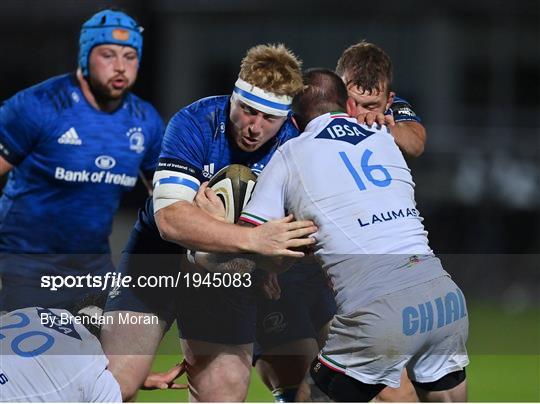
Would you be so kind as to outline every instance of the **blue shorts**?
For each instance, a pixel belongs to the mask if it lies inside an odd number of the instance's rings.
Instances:
[[[255,296],[256,286],[250,287],[227,288],[219,287],[204,287],[194,288],[185,287],[178,299],[178,315],[177,322],[182,338],[221,344],[236,345],[253,343],[255,339],[255,327],[257,316],[257,309]]]
[[[317,339],[320,329],[330,321],[336,312],[337,308],[333,292],[324,274],[322,268],[313,262],[300,262],[294,266],[287,272],[279,276],[279,283],[282,291],[280,300],[269,300],[262,297],[258,297],[258,310],[256,343],[254,349],[254,361],[267,350],[292,341],[300,339],[312,338]]]

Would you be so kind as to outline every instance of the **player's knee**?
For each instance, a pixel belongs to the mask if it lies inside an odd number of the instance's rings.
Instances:
[[[223,369],[217,370],[215,369],[210,372],[205,372],[195,379],[188,377],[190,382],[190,389],[191,393],[197,401],[212,402],[218,401],[227,402],[241,402],[246,399],[250,378],[249,373],[241,371],[237,372],[232,369]]]
[[[216,358],[204,358],[200,356],[196,356],[194,362],[188,364],[187,372],[192,396],[198,401],[212,402],[215,401],[244,401],[246,397],[250,380],[251,369],[249,363],[246,364],[238,358],[234,357],[229,357],[230,362],[224,361],[222,357]]]
[[[225,368],[221,369],[221,373],[219,376],[220,380],[229,385],[238,387],[245,386],[249,383],[250,377],[250,370],[242,366],[238,366],[233,369]]]
[[[226,385],[226,391],[225,396],[222,392],[221,397],[228,401],[244,401],[246,398],[250,380],[250,372],[246,371],[236,373],[236,372],[225,371],[220,379],[223,380],[222,388]]]

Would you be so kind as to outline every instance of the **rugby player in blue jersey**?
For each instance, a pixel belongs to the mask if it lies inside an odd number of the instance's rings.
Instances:
[[[315,230],[308,222],[274,222],[275,229],[283,228],[284,239],[276,239],[273,228],[265,233],[254,233],[247,227],[238,232],[234,226],[215,219],[197,206],[195,196],[199,190],[199,202],[204,199],[205,181],[223,167],[232,163],[249,165],[256,174],[261,171],[277,147],[298,134],[289,117],[291,97],[302,88],[300,63],[293,54],[282,45],[262,45],[250,49],[242,62],[241,70],[232,95],[204,98],[182,109],[172,118],[167,128],[157,170],[154,179],[154,198],[149,200],[141,212],[122,258],[121,271],[134,277],[151,274],[176,274],[181,267],[178,261],[185,247],[208,251],[257,252],[266,254],[287,253],[287,248],[293,246],[286,239],[306,235]],[[177,317],[182,337],[182,350],[186,357],[191,399],[201,401],[244,401],[249,383],[256,318],[255,290],[248,285],[256,281],[255,276],[240,287],[189,287],[183,281],[179,288],[121,288],[110,292],[106,310],[118,312],[153,313],[160,317],[160,326],[104,326],[101,337],[105,351],[111,360],[110,369],[120,382],[124,399],[132,398],[148,373],[154,353],[165,330]],[[332,292],[327,288],[325,298],[333,302]],[[322,275],[318,268],[310,267],[306,271]],[[311,240],[299,240],[296,245],[307,244]],[[331,318],[332,311],[321,321],[325,323]]]
[[[130,92],[136,79],[142,54],[142,29],[134,19],[120,11],[104,10],[96,14],[84,23],[81,30],[77,72],[52,78],[18,93],[3,103],[0,109],[0,175],[10,172],[0,200],[0,267],[4,285],[0,293],[0,311],[30,306],[66,307],[90,289],[87,282],[81,282],[82,287],[64,288],[54,292],[40,286],[48,275],[101,275],[114,270],[110,261],[108,236],[122,193],[133,188],[139,175],[151,177],[157,163],[163,131],[163,123],[158,113],[151,105]]]

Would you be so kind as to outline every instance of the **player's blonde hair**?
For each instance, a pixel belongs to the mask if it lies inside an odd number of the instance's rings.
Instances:
[[[239,77],[250,84],[280,96],[284,95],[293,96],[302,90],[303,86],[301,71],[301,60],[282,44],[266,44],[252,47],[247,52],[241,63],[241,67]]]

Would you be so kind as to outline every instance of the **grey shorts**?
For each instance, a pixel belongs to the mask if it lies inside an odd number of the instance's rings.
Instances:
[[[423,383],[433,382],[452,372],[462,370],[469,362],[465,345],[468,335],[468,316],[464,296],[455,283],[446,275],[424,283],[383,296],[351,313],[335,316],[331,325],[329,337],[319,356],[320,361],[327,366],[367,384],[383,384],[393,387],[399,387],[402,369],[406,366],[411,380]]]

